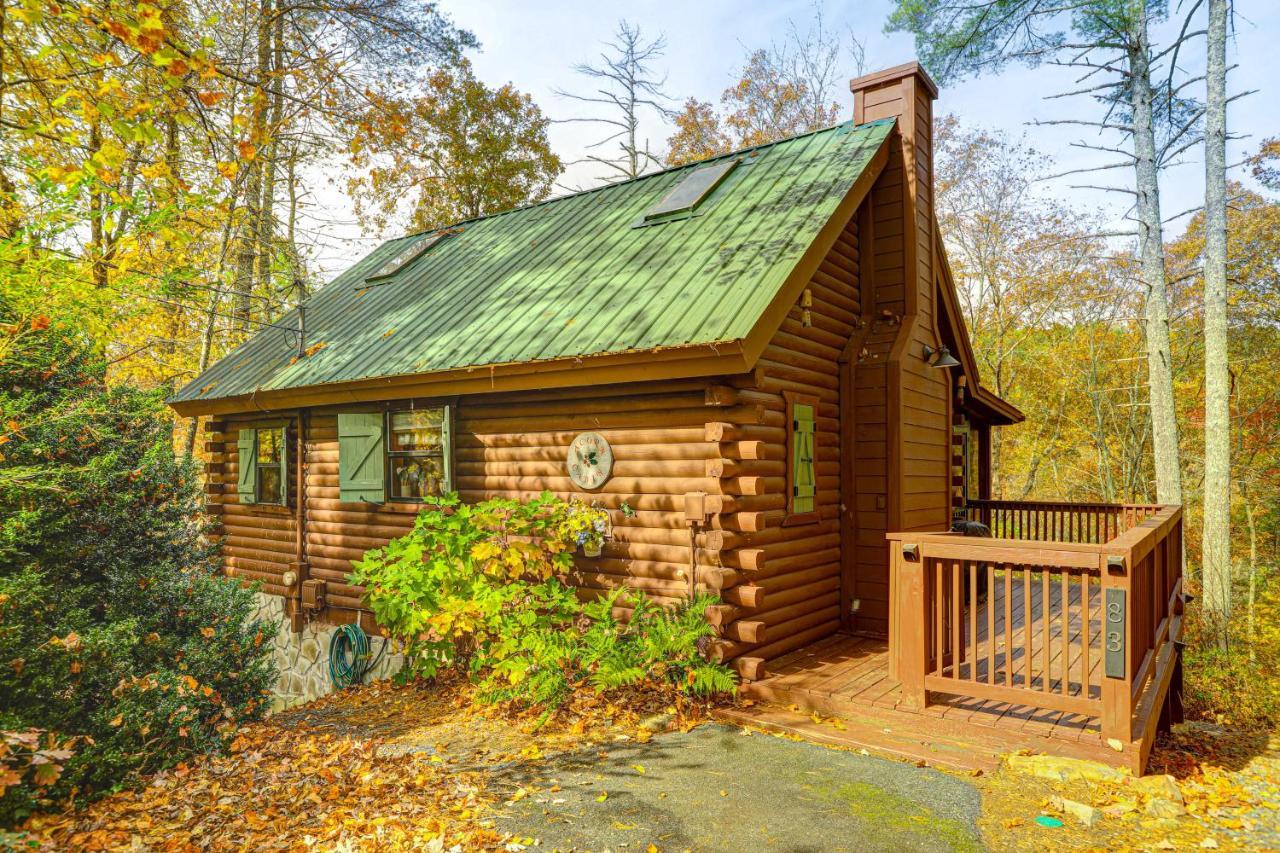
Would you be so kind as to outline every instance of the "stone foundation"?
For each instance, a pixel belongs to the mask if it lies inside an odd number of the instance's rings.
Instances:
[[[328,664],[329,644],[337,626],[311,622],[306,624],[300,634],[290,631],[282,597],[257,592],[255,617],[277,625],[276,631],[271,640],[273,662],[278,672],[276,682],[272,686],[272,710],[277,711],[310,701],[334,691],[330,678]],[[379,658],[384,638],[370,637],[370,652],[379,662],[365,677],[366,682],[387,678],[399,671],[403,664],[403,655],[394,643]]]

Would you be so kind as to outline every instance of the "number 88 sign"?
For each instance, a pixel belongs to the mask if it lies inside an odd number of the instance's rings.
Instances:
[[[1126,631],[1126,590],[1118,588],[1105,589],[1103,639],[1104,646],[1105,676],[1122,679],[1126,677],[1125,637]]]

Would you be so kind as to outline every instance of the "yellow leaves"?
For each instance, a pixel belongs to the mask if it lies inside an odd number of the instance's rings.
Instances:
[[[215,636],[216,632],[214,628],[206,626],[201,628],[200,631],[201,635],[207,639],[211,639]]]
[[[640,775],[644,775],[646,771],[643,765],[637,764],[633,765],[633,769]]]
[[[28,25],[34,25],[39,23],[45,18],[46,12],[45,4],[34,0],[24,0],[21,4],[14,8],[6,10],[6,14],[10,15],[16,20]]]
[[[595,799],[596,802],[602,803],[607,801],[608,797],[608,791],[602,791]]]
[[[144,178],[155,179],[169,177],[171,173],[168,165],[162,161],[154,162],[140,167],[139,172]]]
[[[113,727],[120,727],[123,723],[123,715],[117,715],[111,720],[109,724]]]
[[[498,556],[502,552],[497,544],[492,541],[483,541],[473,546],[471,553],[473,558],[479,561],[484,561],[492,559]]]
[[[68,651],[76,651],[81,647],[82,641],[78,634],[74,631],[63,637],[54,636],[49,641],[49,645],[56,647],[60,647]]]
[[[215,167],[218,174],[227,180],[234,180],[239,170],[239,163],[232,161],[221,161],[216,163]]]

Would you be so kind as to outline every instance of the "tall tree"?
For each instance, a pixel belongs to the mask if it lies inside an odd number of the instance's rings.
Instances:
[[[1080,318],[1078,307],[1090,288],[1083,283],[1096,274],[1102,241],[1091,236],[1089,217],[1042,192],[1042,179],[1053,172],[1051,160],[1024,142],[965,127],[953,116],[945,116],[935,128],[937,214],[969,330],[973,334],[985,379],[999,396],[1013,400],[1031,392],[1025,385],[1044,382],[1036,352],[1046,327],[1065,318],[1079,318],[1083,329],[1100,318]],[[1049,399],[1032,429],[1040,439],[1031,453],[1042,461],[1056,452],[1052,438],[1062,432],[1060,409]],[[1026,497],[1034,488],[1040,461],[1021,459],[1021,475],[1006,493]],[[995,482],[1003,481],[1003,430],[992,436],[992,471]],[[1030,437],[1020,433],[1014,440],[1025,441]]]
[[[608,130],[606,136],[588,146],[588,154],[580,161],[606,167],[608,177],[622,179],[635,178],[650,168],[661,164],[660,158],[650,148],[648,138],[642,138],[641,121],[647,114],[665,120],[671,116],[670,97],[664,92],[665,76],[659,77],[653,65],[665,54],[666,42],[661,34],[651,40],[645,38],[640,27],[623,20],[618,23],[614,38],[600,55],[598,64],[580,63],[574,67],[574,71],[590,80],[596,89],[588,94],[556,90],[558,95],[580,103],[606,108],[596,115],[566,120],[604,125]]]
[[[1081,171],[1133,169],[1133,187],[1119,190],[1133,196],[1138,241],[1139,275],[1145,295],[1144,323],[1157,500],[1163,503],[1182,503],[1182,491],[1178,427],[1173,388],[1173,364],[1159,179],[1161,167],[1193,143],[1200,112],[1178,96],[1188,81],[1160,85],[1161,62],[1175,64],[1177,48],[1192,35],[1184,29],[1177,41],[1157,53],[1150,41],[1150,26],[1168,15],[1165,0],[1087,0],[1066,6],[1047,0],[899,0],[887,29],[911,32],[927,65],[944,81],[967,74],[1000,69],[1017,60],[1032,65],[1045,61],[1079,71],[1081,89],[1068,93],[1093,97],[1104,108],[1100,120],[1058,119],[1047,124],[1082,125],[1107,134],[1118,134],[1128,147],[1079,144],[1121,156],[1121,161]]]
[[[476,79],[469,61],[432,72],[421,95],[375,103],[358,123],[351,142],[351,157],[360,174],[350,184],[360,218],[368,225],[385,226],[388,217],[408,203],[411,226],[419,230],[437,228],[546,198],[561,170],[560,160],[551,150],[546,132],[548,122],[532,99],[509,84],[493,89]]]
[[[1230,374],[1228,358],[1227,221],[1226,140],[1227,133],[1226,48],[1228,21],[1228,0],[1208,0],[1208,21],[1206,66],[1205,165],[1204,325],[1205,357],[1204,480],[1202,566],[1204,609],[1223,649],[1227,646],[1231,607],[1231,556],[1230,552],[1231,476]]]
[[[709,103],[690,98],[675,118],[676,131],[668,140],[667,164],[678,165],[744,147],[761,144],[829,126],[840,121],[847,110],[841,106],[842,85],[850,74],[860,74],[864,67],[865,48],[852,32],[837,34],[828,29],[820,9],[803,32],[794,20],[788,22],[787,35],[766,48],[750,49],[733,85],[722,91],[719,111]]]

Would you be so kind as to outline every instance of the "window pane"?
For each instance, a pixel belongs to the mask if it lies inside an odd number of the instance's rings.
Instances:
[[[441,231],[426,235],[422,235],[415,239],[410,241],[393,257],[366,279],[372,280],[391,276],[407,266],[415,260],[422,254],[450,233],[446,231]]]
[[[281,447],[283,440],[282,429],[278,428],[271,429],[258,429],[257,434],[258,447],[257,456],[257,461],[264,464],[279,463]]]
[[[699,168],[689,173],[665,196],[645,213],[646,220],[691,209],[698,205],[738,163],[737,159],[723,161]]]
[[[444,474],[443,457],[434,455],[417,457],[390,457],[391,473],[391,496],[395,498],[421,498],[442,493],[444,486]]]
[[[427,452],[440,453],[442,449],[443,434],[442,429],[444,409],[426,409],[391,413],[390,423],[390,450],[394,452]]]
[[[258,465],[258,502],[263,503],[281,503],[281,469],[279,465]]]

